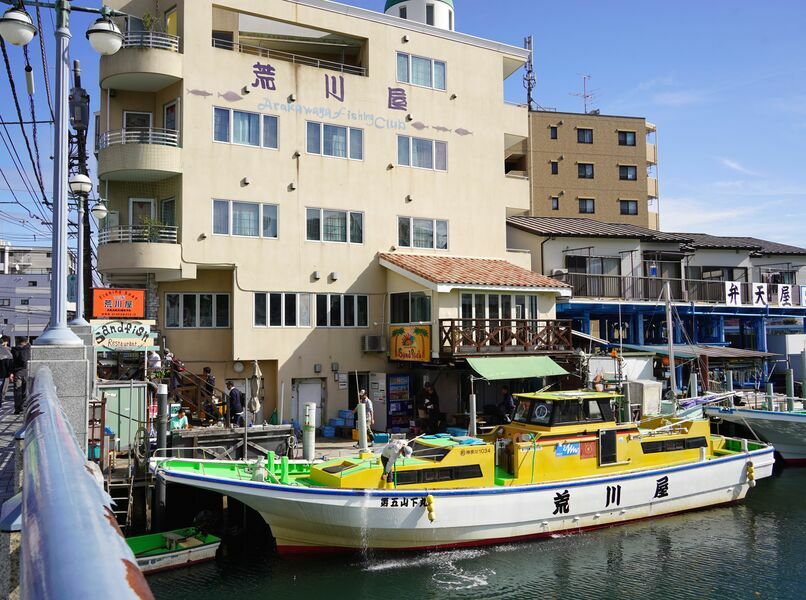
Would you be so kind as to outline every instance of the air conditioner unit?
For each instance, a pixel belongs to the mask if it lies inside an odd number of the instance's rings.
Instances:
[[[562,277],[568,274],[568,269],[562,268],[554,268],[551,273],[552,277]]]
[[[362,348],[363,352],[383,352],[387,351],[386,336],[374,336],[368,335],[366,336],[362,336]]]

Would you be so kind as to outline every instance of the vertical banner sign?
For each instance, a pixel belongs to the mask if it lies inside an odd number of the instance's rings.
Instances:
[[[398,361],[429,362],[430,358],[430,349],[431,329],[431,325],[419,325],[415,326],[398,326],[390,328],[390,359]]]
[[[754,307],[764,307],[768,306],[767,289],[768,285],[764,283],[754,283],[750,285],[752,289],[750,301]]]
[[[145,317],[145,289],[127,289],[93,288],[93,303],[92,314],[95,319],[141,319]]]
[[[738,282],[724,282],[725,290],[725,303],[729,306],[740,306],[743,304],[742,291],[742,285]]]
[[[777,287],[777,300],[778,306],[783,307],[793,307],[793,286],[789,284],[778,284]]]

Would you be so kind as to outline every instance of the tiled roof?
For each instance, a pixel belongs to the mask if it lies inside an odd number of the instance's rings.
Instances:
[[[412,274],[435,284],[470,285],[511,287],[568,289],[569,285],[500,259],[466,258],[430,255],[418,255],[398,253],[381,253],[379,258]]]
[[[691,245],[696,248],[705,249],[735,249],[761,252],[765,254],[781,254],[806,255],[806,249],[750,237],[739,237],[717,236],[701,233],[687,233],[685,234],[675,234],[689,236],[692,240]]]
[[[508,224],[531,233],[547,236],[572,237],[601,237],[631,239],[638,239],[650,241],[689,242],[691,238],[687,234],[667,233],[629,224],[603,222],[585,218],[513,216],[507,219]]]

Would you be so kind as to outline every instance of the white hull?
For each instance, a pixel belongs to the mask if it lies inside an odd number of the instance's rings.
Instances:
[[[240,481],[179,472],[160,471],[160,476],[168,481],[220,492],[240,501],[261,513],[270,526],[280,552],[304,552],[319,549],[359,549],[366,548],[407,549],[481,545],[609,526],[621,523],[738,501],[746,495],[751,483],[747,478],[747,464],[752,461],[756,480],[771,475],[774,460],[772,447],[743,454],[678,466],[568,482],[526,486],[425,491],[365,490],[332,490]],[[423,498],[429,493],[434,497],[435,521],[429,521]],[[567,492],[568,498],[567,512],[557,506]]]
[[[156,556],[143,557],[137,558],[137,563],[142,572],[147,574],[172,569],[181,568],[193,564],[211,560],[215,558],[220,542],[213,543],[192,548],[178,550]]]
[[[704,410],[707,417],[718,417],[726,421],[748,427],[763,440],[774,445],[775,449],[786,462],[806,464],[806,413],[796,413],[737,408],[708,407]]]

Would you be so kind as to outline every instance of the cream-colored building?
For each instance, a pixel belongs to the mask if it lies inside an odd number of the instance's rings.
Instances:
[[[531,215],[550,217],[582,217],[599,221],[625,223],[658,229],[658,191],[656,127],[643,118],[558,112],[541,110],[531,112],[528,160],[532,189]]]
[[[322,0],[177,0],[169,4],[148,0],[111,0],[112,7],[134,15],[120,24],[126,33],[123,50],[101,60],[97,155],[101,194],[109,200],[110,215],[99,234],[99,269],[110,285],[147,287],[149,311],[172,352],[196,372],[210,364],[219,383],[249,377],[257,360],[265,377],[266,416],[273,410],[283,383],[287,392],[283,418],[298,417],[302,402],[320,402],[325,419],[348,407],[357,383],[383,402],[383,377],[396,373],[412,374],[412,393],[427,379],[437,382],[445,412],[456,412],[463,397],[461,348],[474,347],[477,354],[547,352],[550,348],[531,334],[554,326],[555,297],[570,294],[570,287],[530,272],[528,255],[506,251],[506,216],[529,210],[529,180],[506,176],[507,149],[528,137],[527,109],[504,102],[504,82],[528,57],[523,49],[454,32],[453,2],[439,0],[438,28],[416,19],[419,2],[387,2],[388,15]],[[394,360],[401,329],[428,331],[428,346],[420,360]],[[530,335],[502,336],[513,319],[534,319],[521,325]],[[497,330],[481,341],[479,331]],[[477,324],[469,343],[470,318]],[[447,281],[434,273],[451,273]]]

